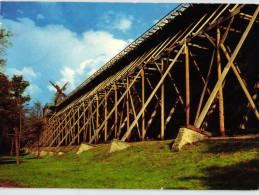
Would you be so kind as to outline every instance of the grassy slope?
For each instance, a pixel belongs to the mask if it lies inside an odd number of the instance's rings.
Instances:
[[[170,153],[170,146],[172,141],[156,141],[137,143],[133,143],[131,148],[111,154],[108,153],[109,145],[99,145],[92,150],[75,156],[75,151],[71,151],[61,156],[39,159],[35,159],[30,155],[21,156],[21,163],[20,167],[15,167],[15,157],[3,156],[0,157],[0,180],[7,180],[32,187],[71,188],[101,188],[158,189],[162,188],[177,189],[257,189],[259,180],[258,147],[258,143],[259,139],[249,139],[247,140],[226,140],[210,141],[187,146],[179,152],[175,153]]]

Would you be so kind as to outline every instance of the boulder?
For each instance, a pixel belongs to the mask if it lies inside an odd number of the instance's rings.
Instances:
[[[58,154],[59,156],[65,154],[62,152],[58,152]]]
[[[42,150],[41,152],[40,150],[40,156],[44,156],[47,155],[47,152]],[[37,153],[38,155],[38,152]]]
[[[112,153],[118,151],[123,150],[131,146],[127,143],[125,142],[124,142],[114,139],[111,144],[110,148],[109,153]]]
[[[81,143],[81,144],[77,152],[76,153],[77,155],[81,153],[89,150],[93,148],[94,147],[87,144]]]
[[[177,151],[181,150],[182,147],[187,144],[191,144],[197,142],[208,140],[211,135],[210,133],[203,130],[193,129],[195,128],[190,129],[190,128],[183,127],[181,128],[180,128],[179,132],[172,147],[172,151]]]

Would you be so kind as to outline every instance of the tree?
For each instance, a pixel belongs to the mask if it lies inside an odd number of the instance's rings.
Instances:
[[[18,109],[17,106],[16,101],[12,98],[11,91],[11,84],[7,77],[7,76],[0,72],[0,84],[1,82],[0,89],[0,144],[1,150],[5,150],[8,148],[9,144],[7,143],[12,142],[15,140],[9,135],[13,133],[13,126],[16,122],[16,114]]]
[[[45,128],[45,124],[43,120],[43,112],[42,107],[40,102],[34,102],[34,105],[28,109],[28,115],[26,118],[26,128],[24,136],[28,143],[29,141],[33,143],[36,141],[37,141],[38,145],[38,158],[40,158],[40,154],[39,139],[41,134]]]
[[[20,142],[19,138],[22,131],[22,122],[24,118],[25,114],[24,109],[24,103],[30,100],[29,95],[23,95],[26,89],[29,85],[29,82],[23,80],[23,76],[14,75],[10,81],[8,80],[7,76],[0,72],[0,83],[1,81],[0,90],[0,117],[1,137],[0,139],[1,145],[10,145],[10,142],[13,143],[15,137],[16,155],[16,162],[19,167],[19,160]]]
[[[15,135],[16,154],[17,160],[17,164],[19,167],[19,160],[20,142],[20,136],[22,132],[22,120],[24,117],[25,113],[23,112],[24,108],[24,103],[30,100],[30,96],[28,95],[23,95],[26,89],[29,85],[29,82],[23,80],[23,76],[21,75],[13,75],[13,76],[10,82],[11,84],[11,93],[12,97],[15,101],[17,105],[17,110],[18,118],[19,118],[16,122],[14,127]],[[18,125],[19,127],[19,133],[18,130]]]
[[[2,70],[6,62],[2,57],[2,56],[6,54],[5,51],[6,48],[10,46],[11,46],[10,38],[12,35],[12,33],[10,31],[0,27],[0,71]]]

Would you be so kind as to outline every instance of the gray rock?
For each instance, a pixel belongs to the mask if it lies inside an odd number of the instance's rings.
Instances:
[[[126,149],[127,148],[131,146],[127,143],[125,142],[124,142],[114,139],[111,144],[109,152],[110,153]]]
[[[181,150],[182,147],[187,144],[191,144],[197,142],[208,140],[209,138],[208,136],[197,132],[189,129],[187,128],[180,128],[179,132],[172,147],[172,151],[177,151]]]
[[[77,152],[76,153],[77,155],[82,153],[83,152],[87,151],[93,148],[94,147],[83,143],[82,142]]]

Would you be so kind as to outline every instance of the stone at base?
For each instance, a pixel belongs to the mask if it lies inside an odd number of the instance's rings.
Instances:
[[[112,153],[118,151],[123,150],[131,146],[127,143],[125,142],[124,142],[114,139],[111,144],[110,148],[109,153]]]
[[[61,152],[58,152],[58,155],[63,155],[65,153]]]
[[[197,142],[208,140],[209,138],[208,136],[197,132],[189,129],[187,128],[180,128],[179,132],[172,147],[172,151],[179,151],[183,146],[187,144],[191,144]]]
[[[92,149],[94,147],[86,144],[81,143],[80,147],[76,153],[77,155],[88,150]]]

